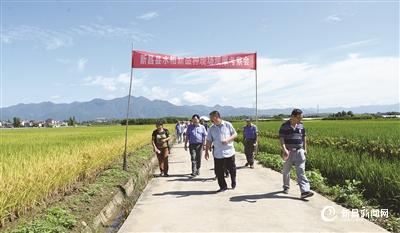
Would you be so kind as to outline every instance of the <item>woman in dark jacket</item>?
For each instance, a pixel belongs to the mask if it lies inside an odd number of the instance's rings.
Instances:
[[[153,131],[152,136],[152,143],[153,149],[157,156],[159,162],[160,176],[168,176],[168,171],[169,165],[168,167],[169,146],[169,141],[171,138],[168,129],[164,128],[163,126],[163,122],[161,121],[157,121],[156,124],[156,130]]]

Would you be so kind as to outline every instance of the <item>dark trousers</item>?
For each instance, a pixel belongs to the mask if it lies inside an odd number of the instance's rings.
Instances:
[[[236,184],[236,172],[235,155],[232,156],[228,158],[226,158],[218,159],[220,158],[214,158],[214,167],[218,182],[220,188],[227,188],[227,184],[225,180],[224,173],[224,166],[229,171],[231,179],[232,184]]]
[[[254,139],[246,139],[244,143],[244,149],[247,161],[250,164],[248,165],[253,165],[254,163],[254,152],[255,148],[254,145],[256,142],[256,140]]]
[[[225,168],[223,168],[225,176],[228,176],[229,172],[226,168],[225,164],[224,167]],[[216,178],[217,176],[217,174],[214,166],[214,171]],[[214,151],[214,145],[212,145],[211,149],[212,147],[212,151]],[[214,165],[215,163],[215,156],[214,158]]]
[[[159,164],[160,173],[161,172],[165,174],[168,174],[169,166],[168,160],[169,152],[169,148],[162,148],[158,150],[160,150],[160,153],[156,153]]]
[[[201,166],[201,160],[203,148],[203,144],[201,143],[196,143],[192,144],[189,144],[189,149],[191,157],[192,169],[192,173],[195,174],[199,174],[199,170]]]
[[[225,164],[223,168],[225,176],[228,176],[229,175],[229,171],[227,170]],[[217,173],[214,167],[214,172],[216,177],[217,175]],[[215,157],[214,159],[214,165],[215,163]]]

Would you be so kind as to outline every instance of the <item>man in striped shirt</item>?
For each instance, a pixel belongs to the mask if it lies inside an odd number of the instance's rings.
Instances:
[[[289,190],[290,182],[290,171],[293,164],[296,168],[297,181],[299,185],[301,193],[301,198],[305,198],[310,197],[314,195],[314,193],[310,191],[310,185],[309,181],[305,175],[305,166],[307,151],[306,131],[301,121],[302,117],[302,111],[299,109],[294,109],[291,114],[291,119],[282,124],[279,133],[282,151],[282,156],[284,161],[283,170],[283,192],[287,194]]]

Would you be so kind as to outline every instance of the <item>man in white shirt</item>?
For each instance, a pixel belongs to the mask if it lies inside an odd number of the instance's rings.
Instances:
[[[232,189],[235,189],[236,185],[236,170],[235,157],[234,140],[237,136],[236,130],[235,130],[230,122],[222,120],[218,111],[214,111],[210,113],[210,118],[213,123],[213,125],[209,128],[207,138],[206,144],[205,159],[208,160],[209,156],[209,150],[212,143],[214,146],[213,154],[214,158],[214,168],[217,176],[218,182],[220,189],[217,191],[222,192],[227,190],[227,186],[224,175],[224,164],[230,174]]]

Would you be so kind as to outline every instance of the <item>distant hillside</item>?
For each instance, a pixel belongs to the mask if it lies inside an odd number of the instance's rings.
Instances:
[[[78,121],[94,120],[98,118],[117,119],[124,118],[126,114],[127,96],[126,97],[111,99],[113,100],[96,99],[86,102],[75,102],[67,104],[56,104],[51,102],[47,102],[28,104],[20,104],[8,107],[2,108],[2,120],[12,119],[14,117],[20,117],[21,119],[40,120],[51,118],[59,120],[67,119],[71,116],[75,116]],[[191,105],[177,106],[167,101],[159,100],[150,100],[144,97],[133,97],[132,102],[132,107],[130,113],[130,117],[135,118],[157,118],[169,116],[189,116],[195,113],[202,115],[206,115],[213,110],[218,110],[225,116],[254,115],[254,108],[237,108],[230,106],[226,106],[216,105],[213,107],[201,105]],[[349,108],[343,108],[339,107],[335,108],[320,109],[318,113],[330,113],[344,110],[347,111],[351,110],[355,113],[370,113],[394,111],[400,111],[400,103],[391,105],[377,105],[361,106]],[[268,115],[289,114],[292,108],[285,108],[283,109],[265,109],[259,110],[259,115]],[[317,113],[315,108],[303,109],[306,114]]]

